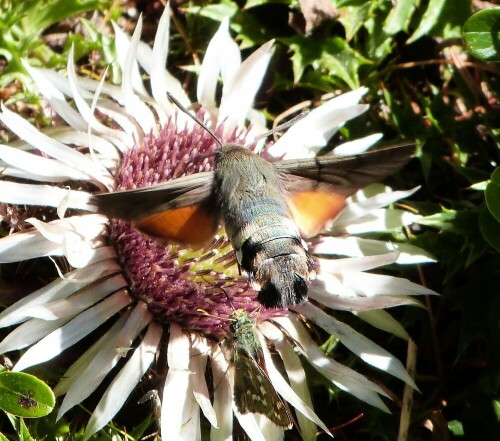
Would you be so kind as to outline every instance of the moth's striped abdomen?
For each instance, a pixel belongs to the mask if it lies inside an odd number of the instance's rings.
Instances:
[[[281,186],[279,178],[271,164],[241,146],[229,144],[217,155],[214,180],[214,190],[217,204],[220,208],[228,236],[234,247],[239,266],[246,271],[259,290],[258,301],[266,307],[284,307],[302,302],[307,297],[307,282],[313,275],[313,262],[300,235],[299,229],[290,218],[290,213]]]

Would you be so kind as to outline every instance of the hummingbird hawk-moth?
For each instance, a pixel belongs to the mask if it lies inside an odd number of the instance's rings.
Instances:
[[[270,162],[241,145],[234,143],[224,144],[192,114],[187,114],[199,122],[214,138],[221,147],[214,153],[215,161],[214,170],[182,177],[144,188],[97,195],[95,200],[100,212],[109,217],[132,221],[142,231],[156,237],[188,244],[203,244],[212,237],[221,221],[234,249],[239,268],[245,271],[258,292],[258,301],[265,307],[279,308],[301,303],[307,296],[307,282],[314,277],[313,261],[303,239],[317,235],[329,220],[333,219],[342,209],[347,198],[361,188],[397,172],[411,157],[414,151],[413,145],[404,145],[372,151],[354,156],[320,156],[308,159],[283,160]]]

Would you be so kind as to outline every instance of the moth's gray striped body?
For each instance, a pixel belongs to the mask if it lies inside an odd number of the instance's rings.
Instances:
[[[239,266],[245,270],[260,289],[258,300],[262,305],[270,307],[285,307],[290,304],[300,303],[307,295],[307,282],[313,275],[313,262],[302,239],[298,228],[292,220],[279,177],[272,164],[241,146],[228,143],[216,156],[214,179],[214,190],[217,206],[221,211],[227,234],[235,250]]]

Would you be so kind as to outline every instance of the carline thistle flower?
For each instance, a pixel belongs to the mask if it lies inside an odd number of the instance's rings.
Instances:
[[[290,409],[295,409],[297,424],[304,439],[314,439],[317,426],[329,431],[315,414],[299,355],[335,385],[372,405],[387,410],[380,396],[387,396],[384,390],[358,373],[323,355],[302,322],[308,320],[336,337],[363,360],[415,386],[399,361],[380,347],[325,312],[324,307],[352,311],[369,323],[406,339],[406,332],[383,308],[416,303],[409,295],[434,293],[422,286],[392,276],[371,274],[365,271],[388,264],[424,262],[432,259],[413,247],[344,236],[348,233],[385,229],[414,221],[414,214],[381,208],[409,194],[378,186],[354,195],[325,235],[308,243],[310,253],[323,256],[315,259],[317,277],[309,286],[309,302],[287,309],[261,309],[246,277],[239,274],[231,246],[221,229],[208,245],[197,249],[173,243],[161,243],[140,233],[129,223],[100,216],[91,202],[92,192],[137,188],[212,169],[213,138],[172,107],[165,96],[168,90],[186,106],[191,105],[179,82],[164,69],[168,51],[169,11],[164,11],[152,50],[140,42],[141,19],[131,39],[115,26],[117,51],[123,74],[122,84],[117,86],[76,76],[71,53],[66,77],[52,71],[24,65],[51,107],[67,124],[42,133],[4,106],[0,115],[2,122],[22,140],[16,147],[0,146],[0,203],[56,208],[54,220],[26,219],[25,223],[34,226],[0,239],[0,264],[48,256],[63,256],[72,268],[55,280],[7,308],[0,315],[0,327],[16,326],[0,344],[0,353],[27,349],[13,368],[19,371],[52,359],[108,321],[112,323],[103,336],[73,363],[54,390],[64,397],[57,418],[90,395],[122,358],[126,358],[93,412],[85,433],[85,440],[110,421],[151,366],[159,350],[167,350],[168,373],[162,387],[161,432],[170,439],[200,439],[202,414],[210,423],[213,439],[229,439],[233,431],[233,415],[251,439],[281,439],[285,423],[279,427],[257,409],[246,412],[234,395],[241,385],[235,385],[235,352],[253,366],[256,347],[266,367],[265,377]],[[221,140],[245,144],[253,139],[264,121],[251,106],[272,54],[272,41],[264,45],[242,63],[237,45],[229,36],[227,19],[207,47],[198,82],[197,97],[203,108],[198,114],[210,123]],[[366,90],[359,89],[332,99],[295,124],[281,139],[262,152],[268,157],[313,157],[345,121],[366,111],[366,106],[357,104]],[[338,146],[339,155],[362,152],[378,140],[378,134]],[[139,64],[150,77],[151,97],[146,91],[139,74]],[[224,84],[219,107],[215,103],[215,92],[219,74]],[[251,322],[253,333],[245,334],[236,325]],[[232,354],[228,355],[220,341],[234,341]],[[207,384],[206,367],[210,365],[212,385]],[[167,348],[159,347],[162,334],[168,342]],[[245,120],[253,121],[251,131],[244,127]],[[288,378],[284,378],[276,363],[283,367]],[[32,183],[14,182],[20,177]],[[270,346],[278,353],[271,357]]]

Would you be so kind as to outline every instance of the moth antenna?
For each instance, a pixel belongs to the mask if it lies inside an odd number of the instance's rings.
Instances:
[[[254,144],[260,140],[268,137],[273,134],[284,130],[287,129],[293,125],[298,121],[304,118],[309,112],[310,111],[305,111],[286,122],[256,137],[255,139],[245,146],[247,148]]]
[[[206,279],[204,278],[206,277],[201,276],[203,280],[216,288],[218,288],[223,292],[234,311],[236,310],[236,309],[229,296],[225,290],[222,286],[217,286],[213,283]],[[200,311],[202,311],[201,309]]]
[[[168,92],[167,91],[167,96],[170,101],[174,104],[183,112],[192,119],[209,133],[217,143],[220,147],[222,150],[223,146],[223,145],[220,139],[215,135],[213,131],[206,126],[200,119],[191,113],[172,95]]]

